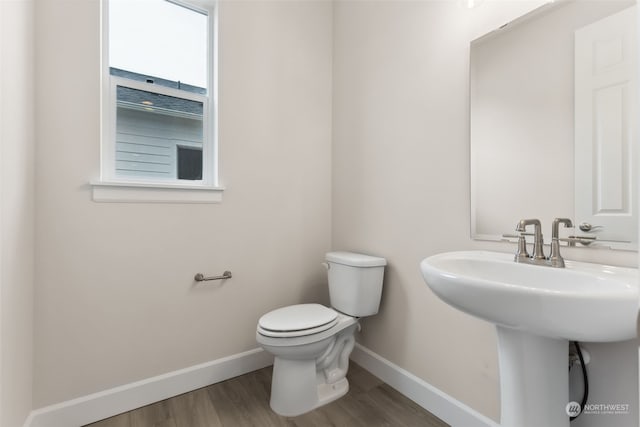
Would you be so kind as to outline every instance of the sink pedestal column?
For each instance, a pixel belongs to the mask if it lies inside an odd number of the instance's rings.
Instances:
[[[497,325],[500,382],[501,392],[501,427],[569,427],[570,419],[566,412],[566,406],[569,401],[568,340],[545,337]]]

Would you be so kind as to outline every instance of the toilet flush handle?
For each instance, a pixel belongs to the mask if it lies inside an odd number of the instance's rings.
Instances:
[[[328,271],[330,269],[330,265],[328,263],[324,262],[320,264],[325,267]]]

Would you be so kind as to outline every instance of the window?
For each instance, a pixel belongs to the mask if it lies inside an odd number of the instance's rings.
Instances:
[[[103,94],[101,176],[98,186],[125,186],[208,189],[218,190],[217,169],[214,57],[214,5],[212,0],[104,0],[103,17],[104,26],[103,43]]]

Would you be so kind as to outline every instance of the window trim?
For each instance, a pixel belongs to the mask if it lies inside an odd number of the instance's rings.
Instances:
[[[150,191],[157,196],[159,187],[165,189],[165,194],[174,194],[175,201],[180,202],[184,198],[176,194],[193,189],[197,195],[204,190],[214,192],[213,201],[220,202],[223,189],[219,182],[218,131],[218,112],[217,103],[218,91],[217,78],[218,74],[217,63],[217,30],[218,24],[216,0],[164,0],[200,13],[208,13],[207,62],[207,94],[199,94],[111,75],[109,64],[109,0],[101,0],[101,69],[100,172],[99,179],[92,181],[94,201],[111,201],[109,196],[105,196],[105,192],[114,191],[119,200],[123,193],[122,188],[137,189],[136,191],[126,191],[134,198],[120,201],[135,201],[136,193]],[[203,103],[203,173],[202,180],[164,179],[121,177],[115,175],[115,137],[116,129],[115,116],[117,109],[116,86],[121,86],[196,101]],[[147,201],[155,196],[140,196],[138,201]]]
[[[134,202],[157,203],[218,203],[222,201],[223,187],[188,185],[177,184],[173,185],[169,184],[155,184],[150,182],[144,183],[140,182],[136,183],[119,181],[112,182],[96,180],[90,182],[93,192],[92,199],[96,202]]]

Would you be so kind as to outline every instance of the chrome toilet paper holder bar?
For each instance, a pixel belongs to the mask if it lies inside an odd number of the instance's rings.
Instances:
[[[232,274],[231,271],[225,270],[222,275],[205,277],[202,273],[198,273],[194,276],[194,280],[198,282],[216,280],[222,280],[232,278]]]

